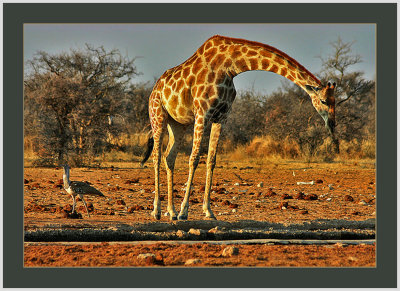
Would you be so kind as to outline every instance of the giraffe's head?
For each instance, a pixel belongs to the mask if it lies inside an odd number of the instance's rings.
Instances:
[[[313,86],[306,85],[306,89],[311,97],[313,105],[317,111],[321,116],[324,119],[326,128],[327,128],[332,136],[334,135],[335,123],[335,100],[334,91],[337,83],[332,83],[328,82],[326,86],[313,87]]]

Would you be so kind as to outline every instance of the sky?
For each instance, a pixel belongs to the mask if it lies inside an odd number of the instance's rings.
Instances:
[[[232,37],[242,38],[267,44],[277,48],[295,59],[317,77],[321,69],[321,61],[319,56],[326,57],[332,54],[333,50],[331,43],[340,38],[345,42],[353,42],[352,52],[361,56],[363,62],[350,69],[364,71],[366,79],[375,79],[376,29],[374,24],[24,24],[24,61],[30,60],[36,52],[41,50],[51,54],[67,52],[71,49],[83,49],[86,43],[96,47],[103,46],[107,50],[118,49],[124,57],[136,58],[134,63],[141,75],[134,78],[132,83],[148,82],[152,83],[161,76],[163,72],[170,68],[180,64],[190,57],[208,38],[216,34]],[[262,94],[269,94],[279,88],[286,79],[279,75],[269,72],[252,71],[243,73],[233,79],[237,91],[253,89]]]

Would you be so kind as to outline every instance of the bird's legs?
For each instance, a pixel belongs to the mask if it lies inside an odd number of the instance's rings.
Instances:
[[[82,194],[79,194],[80,199],[82,200],[86,209],[88,216],[89,218],[90,216],[89,212],[87,206],[87,205],[84,199]]]
[[[73,200],[72,213],[74,213],[76,204],[76,200],[75,195],[71,194]]]

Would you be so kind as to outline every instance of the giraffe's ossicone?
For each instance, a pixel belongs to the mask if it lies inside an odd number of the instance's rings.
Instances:
[[[153,159],[155,174],[155,194],[153,216],[157,219],[161,219],[159,170],[161,159],[161,143],[164,133],[168,129],[169,141],[164,156],[164,160],[167,171],[168,185],[168,200],[167,213],[172,220],[188,218],[189,200],[194,173],[199,162],[200,145],[206,127],[211,126],[207,163],[206,183],[203,204],[203,208],[206,218],[216,219],[210,207],[210,191],[212,183],[212,176],[216,161],[216,153],[221,129],[226,119],[236,95],[233,78],[242,72],[254,70],[260,70],[269,71],[281,75],[295,83],[308,93],[315,108],[324,120],[326,126],[333,137],[335,125],[335,99],[334,95],[335,83],[323,86],[319,80],[304,67],[295,60],[276,48],[257,42],[216,35],[207,40],[191,57],[181,64],[166,71],[155,84],[149,100],[149,114],[153,136],[148,143],[149,149],[141,164],[146,161],[153,146]],[[175,210],[173,202],[173,174],[176,157],[185,132],[188,126],[193,126],[193,143],[192,152],[189,159],[189,174],[184,198],[182,202],[179,215]]]

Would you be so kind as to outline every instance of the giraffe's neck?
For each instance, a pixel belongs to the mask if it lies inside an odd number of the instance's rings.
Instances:
[[[226,66],[227,72],[232,78],[243,72],[257,70],[269,71],[281,75],[290,80],[305,90],[306,90],[305,85],[319,86],[321,83],[316,77],[294,59],[279,50],[275,48],[261,43],[238,39],[219,36],[214,36],[205,43],[205,49],[207,46],[207,42],[211,42],[216,47],[218,51],[224,53],[226,59],[231,61],[230,66]],[[204,54],[208,54],[206,50]]]

